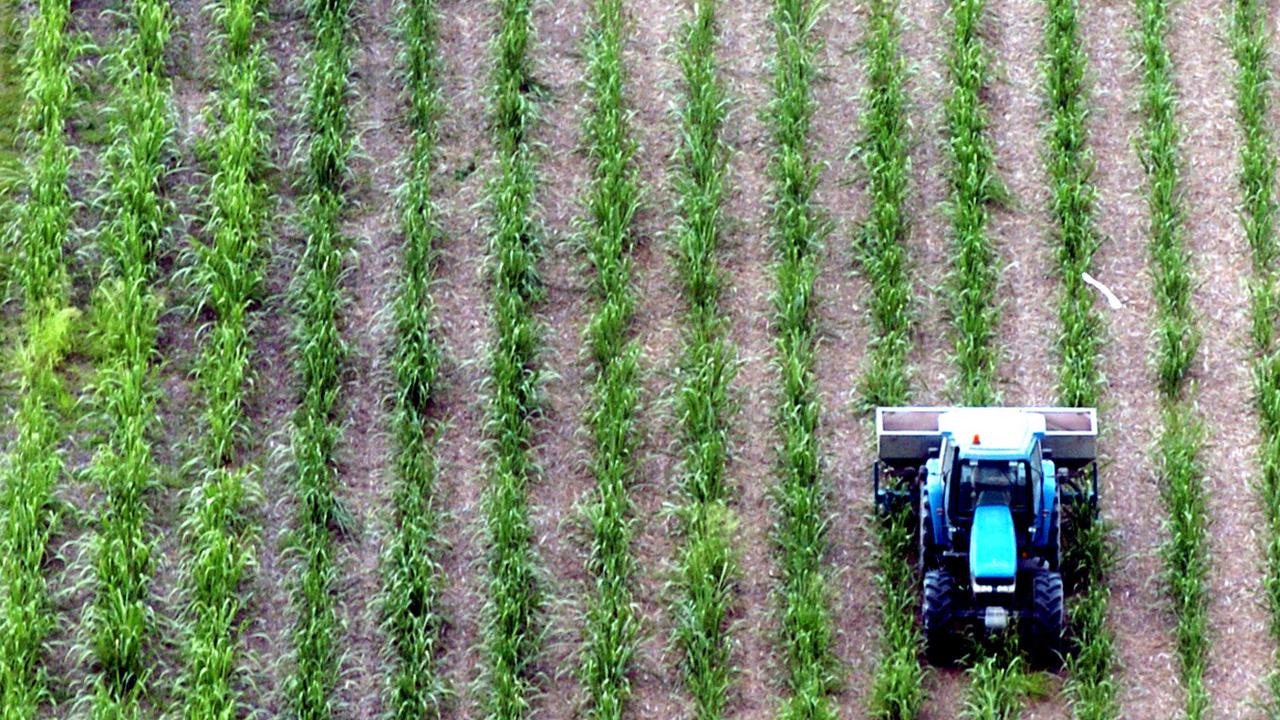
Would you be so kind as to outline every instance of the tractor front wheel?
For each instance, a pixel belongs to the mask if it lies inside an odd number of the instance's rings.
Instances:
[[[926,655],[929,661],[936,665],[949,665],[959,659],[959,634],[955,623],[960,615],[964,598],[953,576],[944,570],[932,570],[925,573],[924,582],[923,620]]]
[[[1054,670],[1061,665],[1064,646],[1064,635],[1066,620],[1064,606],[1064,588],[1062,578],[1059,572],[1043,571],[1033,577],[1031,592],[1031,603],[1023,623],[1023,644],[1035,666]]]

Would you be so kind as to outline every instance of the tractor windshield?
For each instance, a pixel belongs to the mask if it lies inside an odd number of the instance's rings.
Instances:
[[[970,515],[983,492],[1008,493],[1010,508],[1016,511],[1025,509],[1029,500],[1028,485],[1028,464],[1024,461],[961,460],[959,464],[958,485],[955,501],[955,510],[965,516]]]

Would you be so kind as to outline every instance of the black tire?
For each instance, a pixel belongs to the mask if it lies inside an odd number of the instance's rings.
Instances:
[[[924,597],[922,610],[926,656],[930,662],[936,665],[950,665],[958,660],[960,647],[957,621],[962,607],[963,599],[954,577],[944,570],[931,570],[924,575]]]
[[[922,575],[936,566],[935,558],[936,548],[933,537],[931,515],[931,509],[928,502],[926,492],[922,487],[921,495],[918,505],[918,518],[919,522],[918,535],[918,563],[919,571]]]
[[[1040,572],[1033,576],[1031,592],[1031,602],[1023,621],[1023,645],[1034,665],[1046,669],[1056,669],[1062,665],[1066,619],[1064,604],[1064,588],[1061,574],[1055,572]]]

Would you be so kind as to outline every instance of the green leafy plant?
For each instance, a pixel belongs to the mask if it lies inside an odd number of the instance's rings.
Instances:
[[[1180,131],[1175,117],[1176,95],[1172,63],[1166,45],[1168,6],[1167,0],[1139,0],[1139,52],[1142,63],[1142,109],[1144,117],[1140,152],[1147,175],[1150,220],[1149,253],[1157,309],[1155,362],[1163,406],[1163,425],[1158,448],[1162,496],[1167,509],[1169,538],[1164,546],[1167,591],[1177,619],[1176,638],[1182,680],[1186,693],[1185,713],[1188,718],[1202,718],[1209,704],[1203,676],[1208,645],[1206,578],[1208,562],[1206,551],[1207,529],[1199,449],[1203,441],[1203,429],[1191,400],[1187,371],[1197,351],[1199,336],[1191,304],[1194,283],[1192,259],[1184,241],[1182,222],[1185,214],[1180,181]]]
[[[982,94],[987,81],[989,58],[980,33],[986,0],[953,0],[949,10],[952,26],[948,67],[953,91],[944,104],[950,159],[950,206],[955,262],[949,277],[951,308],[954,319],[954,357],[959,373],[957,388],[961,404],[982,406],[996,403],[995,375],[998,356],[996,287],[998,272],[995,251],[986,232],[991,204],[1004,198],[1005,191],[995,173],[994,156]]]
[[[678,223],[674,233],[677,266],[687,307],[685,349],[677,385],[676,412],[681,421],[683,457],[681,485],[683,502],[679,510],[685,543],[677,559],[676,643],[681,651],[685,681],[694,702],[694,716],[703,720],[722,716],[733,674],[730,662],[731,640],[728,618],[735,599],[734,584],[739,571],[732,540],[736,519],[727,502],[731,491],[725,473],[728,444],[729,389],[734,373],[733,350],[726,338],[719,303],[722,282],[717,259],[727,153],[721,134],[727,111],[727,96],[718,75],[715,53],[717,41],[714,0],[698,0],[678,54],[685,90],[679,110],[683,139],[677,154]]]
[[[293,286],[296,317],[295,350],[302,391],[293,419],[294,482],[298,517],[294,538],[299,564],[294,606],[297,616],[293,630],[293,672],[284,688],[290,707],[299,720],[326,720],[334,714],[333,691],[338,678],[340,632],[336,609],[335,531],[343,531],[347,520],[335,494],[336,478],[334,452],[340,436],[336,407],[347,348],[337,329],[337,316],[343,300],[340,284],[348,242],[339,228],[345,207],[344,185],[349,175],[347,161],[352,149],[352,128],[347,105],[351,67],[351,3],[346,0],[307,0],[305,7],[312,37],[302,115],[306,125],[303,218],[306,245]]]
[[[593,180],[587,196],[586,253],[595,272],[594,287],[600,303],[587,329],[586,339],[596,371],[589,423],[594,441],[592,468],[596,481],[594,497],[586,512],[592,536],[588,566],[596,580],[597,591],[588,608],[580,673],[588,694],[587,715],[601,719],[621,719],[630,690],[628,672],[634,655],[639,624],[630,585],[635,563],[631,553],[632,524],[629,491],[633,470],[630,458],[634,449],[634,427],[638,401],[639,351],[628,335],[636,301],[631,286],[632,221],[639,205],[640,191],[633,164],[635,151],[624,96],[626,78],[622,56],[626,25],[622,0],[595,0],[593,25],[587,43],[588,87],[593,108],[584,125],[593,164]]]
[[[859,263],[872,288],[869,303],[873,333],[869,349],[870,360],[863,373],[862,392],[866,406],[906,404],[910,393],[910,375],[907,363],[911,340],[913,290],[909,279],[906,240],[908,225],[906,204],[910,180],[910,133],[906,94],[907,67],[901,51],[899,7],[894,0],[874,0],[866,38],[867,84],[861,153],[863,159],[871,207],[855,244]],[[871,716],[885,720],[908,720],[918,716],[924,701],[924,671],[919,659],[923,640],[916,623],[918,589],[913,565],[914,533],[910,510],[905,508],[876,522],[878,581],[882,595],[880,660],[873,678],[868,701]]]
[[[444,620],[439,608],[439,594],[445,580],[438,559],[438,512],[435,505],[436,462],[432,440],[441,427],[432,416],[441,350],[433,332],[432,280],[435,243],[439,235],[432,195],[432,176],[436,166],[438,120],[443,105],[438,86],[438,20],[435,0],[405,0],[399,9],[399,28],[402,45],[401,76],[405,86],[412,139],[406,158],[406,178],[399,190],[402,243],[402,265],[394,304],[395,340],[391,361],[396,381],[393,422],[397,446],[395,461],[394,528],[383,561],[382,609],[393,668],[388,684],[390,716],[399,720],[443,717],[448,690],[439,670],[440,637]]]
[[[492,77],[492,108],[498,172],[490,187],[492,315],[495,337],[490,356],[489,433],[492,453],[489,486],[485,501],[488,542],[489,584],[483,631],[487,696],[484,705],[488,717],[503,720],[528,717],[535,681],[531,664],[543,639],[538,617],[542,603],[533,550],[527,503],[527,486],[537,472],[528,451],[533,435],[531,420],[538,407],[539,374],[536,363],[541,333],[533,311],[542,293],[536,265],[541,252],[534,221],[535,169],[528,131],[535,119],[528,50],[532,39],[531,0],[500,0],[498,33],[494,43],[495,66]]]
[[[101,360],[94,396],[106,434],[91,463],[90,475],[104,495],[90,548],[94,571],[94,599],[86,611],[86,621],[98,671],[91,702],[91,716],[102,718],[138,717],[150,674],[149,647],[154,626],[150,596],[153,540],[146,525],[149,515],[145,494],[154,485],[156,472],[149,436],[156,419],[153,369],[159,302],[151,287],[156,271],[155,254],[173,212],[160,187],[170,158],[173,127],[169,84],[164,72],[164,55],[173,20],[164,0],[140,0],[120,14],[129,26],[106,62],[116,94],[109,109],[112,141],[104,156],[106,192],[100,202],[105,221],[97,235],[106,262],[95,298],[95,327]]]
[[[244,608],[242,580],[253,567],[256,532],[243,510],[256,497],[257,468],[239,458],[249,429],[244,407],[250,383],[253,346],[250,336],[251,308],[262,286],[263,227],[268,206],[263,174],[269,158],[268,110],[265,92],[267,66],[255,31],[263,15],[258,0],[224,0],[211,8],[217,27],[218,90],[208,114],[211,128],[212,168],[204,217],[205,242],[195,242],[192,284],[200,309],[214,318],[203,330],[203,350],[195,377],[205,406],[201,448],[192,464],[199,478],[191,494],[183,529],[189,551],[183,568],[189,596],[186,618],[182,712],[186,720],[238,717],[238,634]]]
[[[836,709],[830,696],[838,680],[838,663],[831,647],[835,634],[830,608],[826,568],[828,514],[818,433],[820,407],[813,374],[818,336],[814,318],[815,278],[827,227],[813,206],[813,194],[821,167],[810,155],[809,134],[814,105],[811,86],[818,72],[816,58],[818,43],[812,33],[822,11],[819,4],[810,0],[777,0],[773,7],[776,49],[771,110],[775,147],[772,159],[774,246],[778,260],[775,271],[774,322],[782,401],[775,420],[780,434],[778,480],[773,494],[779,512],[775,538],[781,550],[781,626],[790,694],[783,702],[782,718],[836,718]]]

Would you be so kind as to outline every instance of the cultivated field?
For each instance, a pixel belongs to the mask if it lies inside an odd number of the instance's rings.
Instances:
[[[367,0],[0,0],[0,339],[0,720],[43,718],[886,718],[1266,719],[1280,713],[1280,228],[1277,224],[1276,55],[1280,2],[1188,0]],[[995,642],[957,669],[923,664],[913,518],[875,516],[869,479],[874,404],[1089,404],[1100,407],[1102,523],[1084,519],[1066,557],[1072,650],[1059,673],[1038,672],[1015,646]]]

